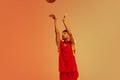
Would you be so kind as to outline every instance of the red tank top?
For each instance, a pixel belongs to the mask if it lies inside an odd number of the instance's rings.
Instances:
[[[65,46],[64,43],[65,42],[61,41],[60,44],[59,58],[59,71],[62,72],[70,72],[77,71],[76,61],[75,60],[74,54],[75,50],[73,53],[72,47],[72,43],[70,42],[68,42]]]

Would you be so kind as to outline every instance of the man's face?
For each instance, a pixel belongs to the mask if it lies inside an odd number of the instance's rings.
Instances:
[[[70,38],[69,34],[67,33],[69,32],[62,32],[62,39],[65,40],[69,40]]]

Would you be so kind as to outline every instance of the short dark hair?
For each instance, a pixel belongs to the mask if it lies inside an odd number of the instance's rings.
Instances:
[[[63,30],[62,32],[69,32],[67,30]]]

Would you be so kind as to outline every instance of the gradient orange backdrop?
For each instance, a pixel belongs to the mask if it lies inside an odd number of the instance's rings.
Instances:
[[[76,47],[77,51],[76,54],[76,58],[81,80],[120,80],[120,38],[120,0],[56,0],[56,2],[52,4],[47,3],[45,0],[4,0],[0,2],[0,80],[59,80],[58,65],[58,57],[57,48],[55,42],[55,35],[54,33],[53,20],[47,16],[52,13],[56,14],[58,21],[58,26],[61,32],[64,28],[61,20],[64,14],[64,13],[68,13],[67,20],[71,28],[73,33],[76,40]]]

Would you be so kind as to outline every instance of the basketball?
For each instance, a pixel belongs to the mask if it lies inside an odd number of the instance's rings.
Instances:
[[[49,3],[53,3],[57,0],[45,0]]]

